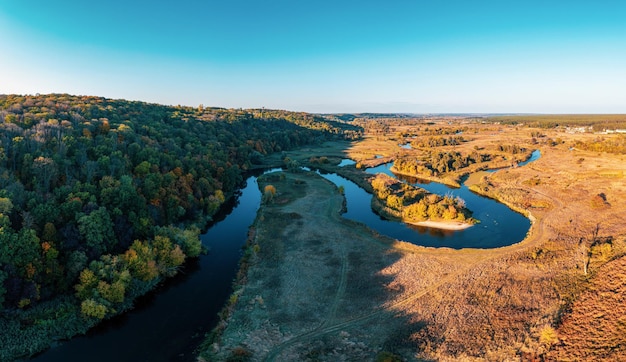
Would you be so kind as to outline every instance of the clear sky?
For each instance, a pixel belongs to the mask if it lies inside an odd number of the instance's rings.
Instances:
[[[0,0],[0,93],[64,93],[102,96],[169,104],[217,106],[232,108],[262,107],[314,112],[403,112],[426,113],[457,112],[596,113],[626,113],[626,1],[540,1],[361,0],[219,0],[190,1],[126,0],[93,1],[79,0]]]

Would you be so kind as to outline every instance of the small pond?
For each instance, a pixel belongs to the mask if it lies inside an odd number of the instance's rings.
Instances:
[[[353,165],[357,163],[354,160],[350,159],[342,159],[340,163],[339,162],[338,167],[342,167],[350,165]]]

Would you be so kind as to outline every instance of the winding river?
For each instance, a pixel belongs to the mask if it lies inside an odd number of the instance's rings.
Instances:
[[[432,193],[457,196],[464,200],[468,209],[474,212],[472,216],[480,221],[480,223],[462,231],[448,231],[421,227],[383,220],[379,216],[377,221],[370,217],[371,221],[367,222],[367,225],[383,234],[419,245],[433,247],[470,248],[494,248],[513,244],[523,240],[530,227],[530,221],[522,215],[510,209],[505,205],[492,199],[477,195],[469,190],[464,184],[459,188],[454,188],[441,184],[393,174],[390,170],[391,162],[365,170],[369,173],[384,173],[408,183],[422,188]],[[366,206],[360,204],[357,208],[361,209]],[[366,193],[369,197],[368,206],[372,196]],[[350,204],[348,200],[348,212],[350,212]]]
[[[178,276],[166,281],[161,287],[138,300],[135,309],[103,323],[86,334],[61,343],[35,357],[33,361],[195,361],[194,351],[207,333],[217,324],[217,314],[229,297],[248,229],[255,217],[262,198],[255,177],[251,176],[227,212],[217,217],[215,222],[202,237],[203,244],[210,249],[209,253],[187,264]],[[481,223],[463,231],[445,231],[407,225],[403,223],[384,220],[373,212],[370,205],[372,196],[352,182],[335,174],[321,174],[327,179],[344,188],[348,208],[344,217],[362,222],[382,234],[424,246],[460,248],[490,248],[513,244],[522,240],[530,226],[529,220],[496,201],[473,194],[465,186],[455,189],[436,183],[420,183],[418,179],[402,178],[405,182],[417,185],[435,193],[460,196]],[[389,171],[390,163],[366,170],[372,173],[383,172],[399,178]],[[345,165],[353,163],[346,160]]]

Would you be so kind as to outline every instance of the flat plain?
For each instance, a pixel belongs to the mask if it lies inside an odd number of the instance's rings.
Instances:
[[[326,144],[286,154],[304,166],[325,156],[326,168],[367,185],[368,175],[354,167],[335,168],[341,158],[352,158],[359,168],[403,157],[425,158],[433,148],[405,148],[398,146],[432,136],[433,129],[446,134],[463,133],[464,143],[436,148],[438,152],[486,152],[493,156],[489,167],[510,166],[515,157],[501,152],[502,145],[518,145],[528,152],[539,148],[542,157],[530,164],[489,173],[472,168],[439,176],[450,181],[470,176],[465,182],[478,192],[493,198],[528,216],[533,222],[526,238],[520,243],[496,249],[468,249],[426,248],[378,235],[365,226],[342,218],[343,197],[334,185],[311,172],[290,172],[259,178],[260,188],[271,184],[277,190],[273,200],[262,205],[249,240],[250,260],[231,300],[228,313],[211,343],[206,345],[203,358],[262,361],[267,360],[494,360],[620,360],[626,357],[626,335],[622,316],[626,310],[624,255],[626,228],[623,215],[626,208],[625,155],[581,150],[573,146],[600,137],[589,133],[573,133],[566,129],[546,129],[447,120],[431,124],[395,122],[383,132],[371,128],[362,142]]]

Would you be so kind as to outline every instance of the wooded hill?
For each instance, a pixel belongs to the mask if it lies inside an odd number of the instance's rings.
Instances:
[[[0,299],[1,359],[30,354],[44,347],[49,336],[66,337],[82,332],[100,320],[130,307],[134,298],[152,288],[161,278],[175,274],[185,258],[198,256],[201,251],[199,231],[241,184],[244,173],[267,154],[333,138],[360,137],[359,128],[309,114],[270,110],[237,110],[217,108],[170,106],[96,97],[54,94],[37,96],[0,95]]]

